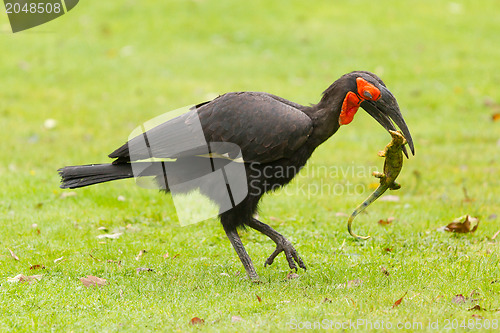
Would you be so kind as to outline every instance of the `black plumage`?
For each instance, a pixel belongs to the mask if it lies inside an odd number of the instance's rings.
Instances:
[[[340,118],[349,92],[357,95],[360,104],[352,105],[357,111],[357,105],[363,108],[388,130],[396,129],[392,121],[400,128],[408,141],[410,149],[414,152],[411,136],[394,97],[385,86],[381,79],[371,73],[358,71],[347,74],[338,79],[325,91],[319,103],[309,106],[300,105],[271,94],[260,92],[238,92],[224,94],[211,101],[199,104],[183,115],[149,129],[144,135],[131,139],[108,156],[116,160],[110,164],[65,167],[59,170],[62,180],[61,188],[76,188],[113,180],[134,177],[132,164],[143,163],[141,176],[157,176],[164,190],[168,191],[171,186],[180,186],[188,180],[203,176],[203,172],[195,166],[206,162],[208,153],[217,169],[226,167],[239,153],[231,147],[239,147],[243,158],[249,193],[232,209],[220,213],[219,217],[226,233],[251,279],[257,279],[258,275],[238,236],[237,227],[247,226],[265,234],[276,243],[276,249],[264,264],[271,264],[279,253],[284,252],[290,268],[306,267],[295,249],[286,238],[267,225],[254,218],[258,203],[263,194],[289,183],[319,145],[336,132],[341,124]],[[226,191],[225,184],[207,183],[200,187],[200,191],[217,203],[219,194]],[[373,89],[380,92],[380,97],[375,101],[360,96],[358,77],[363,79]],[[163,162],[135,162],[152,157],[159,159],[169,159],[167,166],[176,170],[175,177],[168,178],[168,184],[162,177],[165,171]],[[149,142],[153,141],[154,145],[143,145],[146,135]],[[195,189],[186,185],[182,190],[188,192]],[[210,143],[231,143],[235,145],[215,144]],[[203,136],[199,136],[200,126]],[[372,96],[365,91],[365,96]]]

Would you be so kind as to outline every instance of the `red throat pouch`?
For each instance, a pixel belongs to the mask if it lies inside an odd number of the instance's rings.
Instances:
[[[348,92],[343,102],[341,112],[339,119],[339,124],[342,125],[346,125],[350,123],[353,119],[360,105],[361,101],[359,97],[354,93],[350,91],[351,92]]]

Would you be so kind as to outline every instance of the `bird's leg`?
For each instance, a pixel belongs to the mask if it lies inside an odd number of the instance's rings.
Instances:
[[[224,229],[228,238],[240,259],[245,269],[250,280],[256,282],[260,280],[256,272],[251,259],[245,249],[236,229],[232,227],[225,227],[224,225]]]
[[[287,239],[271,227],[269,225],[265,224],[254,218],[252,218],[249,222],[245,223],[250,227],[262,233],[267,236],[276,243],[276,249],[271,255],[265,262],[265,266],[272,264],[275,258],[279,253],[284,252],[290,268],[297,270],[295,262],[302,268],[306,271],[306,267],[302,260],[293,246]]]

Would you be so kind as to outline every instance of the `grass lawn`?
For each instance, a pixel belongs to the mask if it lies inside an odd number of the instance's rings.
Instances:
[[[493,238],[500,227],[500,121],[493,121],[492,115],[500,112],[500,24],[497,1],[343,1],[254,1],[243,4],[232,1],[186,1],[144,2],[82,1],[71,12],[45,25],[12,35],[5,12],[0,13],[0,224],[0,331],[221,331],[287,331],[321,322],[327,328],[351,322],[350,331],[384,331],[403,325],[402,331],[465,331],[464,324],[477,331],[500,327],[500,236]],[[241,236],[264,284],[254,284],[245,279],[245,272],[218,222],[214,221],[180,227],[171,197],[136,186],[132,179],[71,191],[61,191],[56,170],[61,166],[106,162],[106,155],[125,142],[130,132],[139,124],[169,110],[203,101],[223,92],[243,90],[267,91],[303,104],[318,102],[321,92],[339,76],[353,70],[370,70],[382,77],[399,102],[415,141],[416,155],[405,162],[396,201],[378,201],[353,222],[356,233],[373,236],[369,241],[358,242],[346,233],[347,216],[368,195],[376,181],[367,171],[384,163],[376,153],[388,143],[391,137],[361,109],[350,126],[344,126],[317,150],[303,172],[288,188],[263,198],[259,217],[287,237],[296,247],[309,269],[294,279],[287,279],[287,263],[282,254],[266,269],[263,262],[275,247],[268,238],[249,230]],[[454,234],[437,230],[465,213],[477,217],[481,223],[473,234]],[[85,287],[79,279],[90,274],[107,280],[104,287]],[[39,282],[27,284],[7,281],[18,274],[43,276]],[[204,319],[202,326],[189,324],[194,316]],[[377,220],[395,217],[392,223],[382,227]],[[97,235],[123,233],[115,240]],[[42,264],[45,269],[29,269]]]

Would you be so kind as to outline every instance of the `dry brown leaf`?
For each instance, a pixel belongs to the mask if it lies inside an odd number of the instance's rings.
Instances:
[[[392,308],[394,308],[400,305],[403,299],[406,295],[409,292],[405,292],[405,294],[393,304]]]
[[[258,295],[256,295],[257,299],[259,303],[263,301],[262,300],[260,296]]]
[[[14,252],[9,248],[7,248],[9,251],[12,258],[18,261],[20,260]]]
[[[385,276],[389,276],[390,274],[385,267],[381,266],[380,269],[383,275],[384,274]]]
[[[43,269],[45,269],[45,266],[44,265],[36,264],[37,265],[33,265],[28,269],[32,270]]]
[[[190,324],[193,325],[199,325],[204,324],[204,320],[200,318],[196,317],[194,317],[190,320]]]
[[[145,272],[154,272],[154,270],[150,268],[142,267],[138,267],[140,268],[136,268],[136,273]]]
[[[138,261],[146,252],[147,254],[147,251],[143,249],[144,250],[140,250],[140,251],[136,257],[135,259]]]
[[[497,113],[493,113],[491,117],[492,121],[500,121],[500,112],[495,112]]]
[[[93,255],[89,253],[89,256],[93,259],[99,262],[101,262],[101,260],[93,256],[91,256]]]
[[[391,224],[395,219],[394,217],[388,217],[388,218],[384,220],[382,219],[381,218],[378,222],[379,225],[383,225],[382,226]]]
[[[95,286],[99,286],[99,287],[103,286],[107,284],[107,281],[104,279],[97,277],[89,275],[86,276],[88,277],[80,278],[80,280],[86,287]]]
[[[42,279],[43,275],[38,275],[26,276],[22,274],[20,274],[12,278],[7,278],[7,281],[10,282],[18,282],[22,283],[26,282],[29,284],[39,281]]]
[[[168,259],[169,257],[169,253],[165,253],[162,257],[165,259]]]
[[[113,260],[109,259],[105,262],[110,263],[116,263],[120,268],[121,266],[121,260],[115,261],[117,260]]]
[[[291,271],[287,274],[286,278],[287,280],[299,278],[299,275],[296,273],[292,271]]]
[[[483,311],[487,310],[483,308],[479,305],[475,305],[475,306],[467,310],[470,311],[476,311],[474,310]]]
[[[478,219],[469,215],[465,215],[456,219],[445,227],[444,230],[449,232],[464,233],[471,233],[476,231],[478,227],[479,223]],[[476,224],[473,226],[472,228],[472,224]]]

